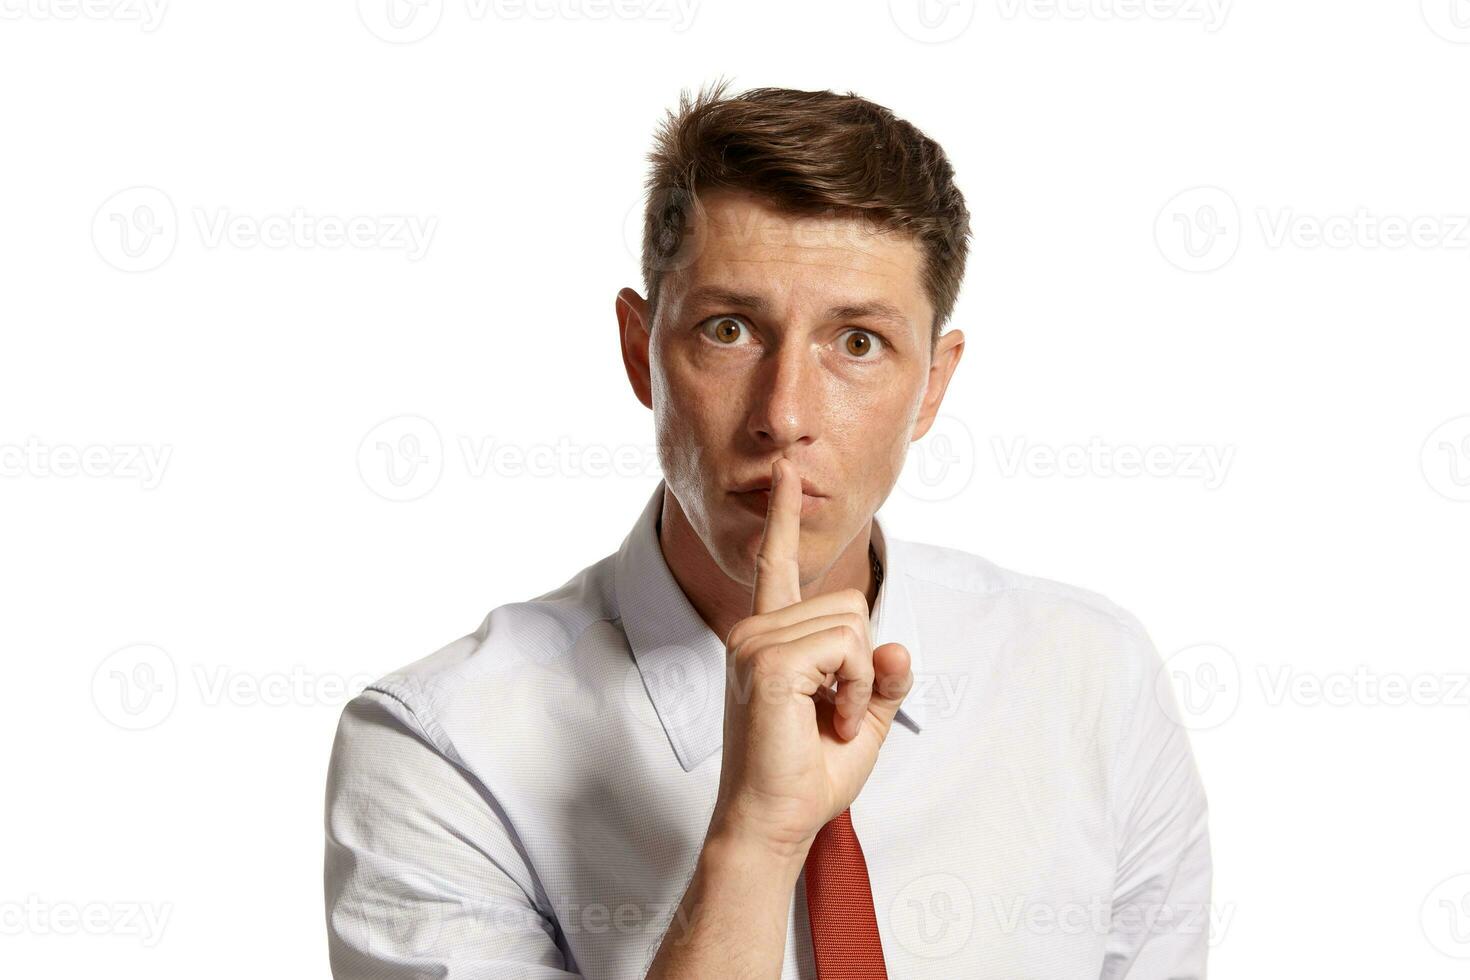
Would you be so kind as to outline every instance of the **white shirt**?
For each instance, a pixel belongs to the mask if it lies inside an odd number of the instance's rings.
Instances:
[[[372,685],[344,709],[333,750],[326,799],[326,900],[331,962],[337,978],[643,978],[692,875],[715,802],[721,758],[726,651],[672,578],[657,541],[662,482],[620,548],[547,595],[494,608],[475,632]],[[915,683],[851,812],[865,854],[890,978],[1204,978],[1211,870],[1204,795],[1184,732],[1171,719],[1168,686],[1156,687],[1160,660],[1139,622],[1099,595],[1006,570],[959,550],[887,538],[875,517],[873,540],[885,573],[873,614],[873,643],[902,642],[911,654]],[[816,978],[802,882],[792,895],[782,980]]]

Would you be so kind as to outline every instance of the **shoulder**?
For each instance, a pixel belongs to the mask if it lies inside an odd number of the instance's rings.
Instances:
[[[368,684],[361,697],[392,704],[390,710],[409,719],[442,751],[450,751],[449,720],[490,706],[485,700],[493,691],[496,703],[505,704],[509,693],[527,693],[528,686],[545,685],[570,675],[576,650],[586,636],[613,628],[615,612],[611,597],[611,556],[588,567],[556,589],[539,596],[494,607],[474,631]]]
[[[1023,604],[1086,620],[1110,624],[1121,630],[1142,632],[1142,626],[1137,617],[1105,595],[1083,587],[1003,567],[983,557],[955,548],[913,541],[895,541],[894,545],[903,549],[905,571],[920,589],[935,589],[969,597],[973,602],[993,604],[1007,602]]]
[[[1136,678],[1155,668],[1159,659],[1146,629],[1134,614],[1105,595],[1083,587],[1004,567],[983,557],[955,548],[913,541],[896,541],[893,545],[902,549],[902,563],[916,617],[931,630],[948,623],[947,633],[963,647],[971,645],[966,640],[981,639],[992,652],[1010,651],[1033,658],[1044,653],[1060,665],[1076,663],[1119,670]]]

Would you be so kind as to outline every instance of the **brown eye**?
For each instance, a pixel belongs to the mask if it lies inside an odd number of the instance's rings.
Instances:
[[[741,341],[746,331],[746,325],[742,319],[732,316],[719,316],[706,321],[702,329],[715,343],[732,347]]]
[[[882,345],[876,336],[868,331],[858,330],[853,330],[845,333],[843,346],[847,353],[857,358],[867,359],[876,344]]]

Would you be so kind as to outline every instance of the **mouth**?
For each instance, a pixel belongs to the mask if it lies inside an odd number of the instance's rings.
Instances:
[[[769,477],[765,476],[748,481],[734,488],[730,492],[738,494],[759,491],[769,492],[771,486]],[[803,494],[815,498],[823,498],[828,495],[804,476],[801,480]]]
[[[769,488],[761,487],[742,491],[730,491],[729,496],[736,505],[744,510],[764,519],[769,510],[770,494]],[[807,493],[804,486],[801,505],[801,514],[803,518],[812,514],[827,501],[827,497]]]

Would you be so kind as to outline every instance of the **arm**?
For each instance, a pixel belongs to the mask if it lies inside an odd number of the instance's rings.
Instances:
[[[337,980],[404,980],[427,977],[462,980],[574,978],[556,942],[554,920],[542,910],[538,884],[484,788],[435,748],[404,703],[371,689],[346,705],[340,721],[329,770],[326,803],[325,895],[331,969]]]
[[[690,882],[645,980],[698,980],[715,977],[776,979],[782,972],[790,901],[803,864],[805,848],[776,852],[763,843],[711,827]]]
[[[1184,728],[1173,720],[1180,717],[1168,683],[1154,685],[1162,665],[1152,644],[1139,628],[1143,666],[1115,769],[1119,849],[1110,930],[1101,980],[1164,978],[1171,980],[1204,980],[1210,936],[1212,872],[1206,798]]]
[[[720,786],[705,843],[694,874],[648,975],[649,980],[774,980],[781,975],[792,894],[808,852],[822,826],[849,806],[868,778],[900,704],[913,684],[909,653],[897,643],[871,648],[868,598],[856,588],[802,599],[799,559],[801,492],[799,474],[788,460],[773,462],[772,489],[752,586],[752,615],[738,622],[727,635],[727,675]],[[827,687],[834,678],[840,682],[835,694]]]

